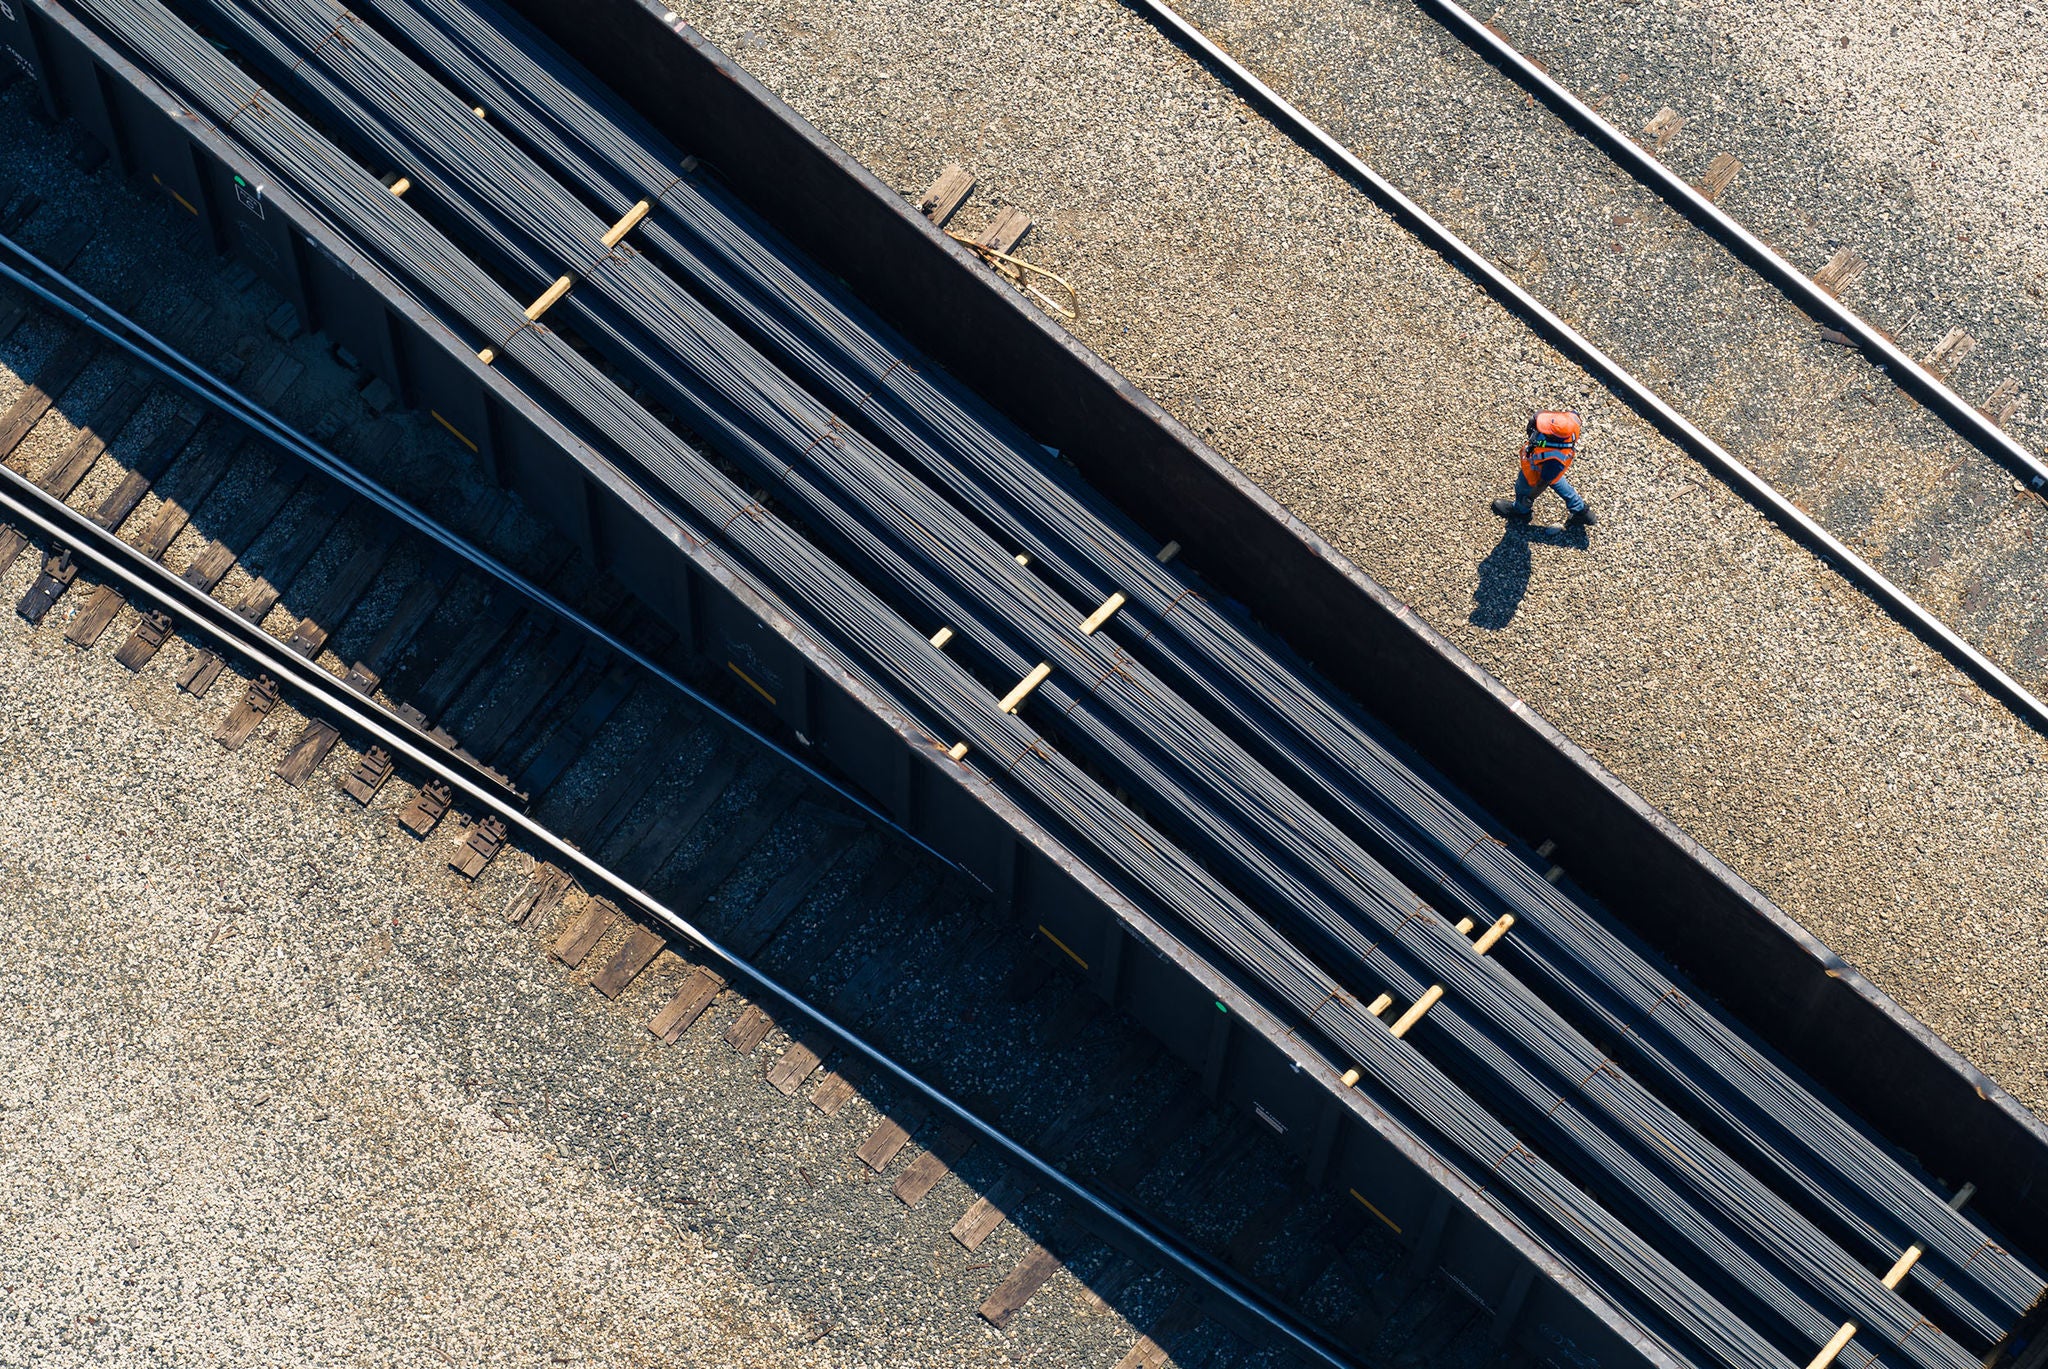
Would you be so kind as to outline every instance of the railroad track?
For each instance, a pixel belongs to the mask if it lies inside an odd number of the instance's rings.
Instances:
[[[1363,1207],[1311,1184],[1259,1119],[1211,1106],[1198,1080],[1102,1003],[1048,940],[997,922],[972,885],[788,760],[779,742],[743,728],[746,694],[693,678],[694,701],[660,675],[690,668],[667,653],[666,630],[473,473],[433,472],[462,455],[444,439],[419,452],[399,422],[367,416],[382,400],[333,353],[313,356],[267,291],[235,267],[215,290],[129,291],[176,344],[234,335],[215,370],[261,408],[322,409],[311,426],[327,438],[352,431],[350,462],[425,500],[477,548],[433,540],[287,450],[245,429],[17,286],[0,303],[0,355],[32,360],[0,421],[1,574],[25,565],[36,572],[15,607],[25,620],[129,671],[171,673],[224,750],[270,747],[278,783],[339,785],[369,821],[396,821],[423,839],[445,822],[459,829],[446,880],[498,882],[504,918],[533,932],[536,948],[663,1042],[714,1030],[762,1079],[766,1106],[806,1106],[831,1119],[864,1092],[884,1119],[845,1142],[906,1207],[919,1205],[996,1128],[1029,1141],[958,1213],[949,1238],[977,1253],[1007,1221],[1030,1235],[1024,1255],[988,1272],[979,1316],[1006,1328],[1061,1267],[1085,1282],[1095,1305],[1121,1305],[1159,1262],[1061,1185],[1069,1172],[1197,1257],[1174,1291],[1131,1303],[1147,1330],[1121,1364],[1237,1362],[1284,1345],[1247,1313],[1242,1288],[1359,1357],[1462,1366],[1498,1355],[1482,1309],[1400,1247]],[[96,252],[132,256],[149,222],[124,191],[87,181],[61,208],[0,184],[0,232],[46,243],[42,265],[59,271]],[[650,662],[642,666],[477,567],[471,552],[559,595]],[[808,1020],[822,1010],[915,1072],[909,1081]],[[948,1114],[915,1080],[972,1101],[972,1115]],[[530,872],[503,868],[519,850],[538,851]],[[81,137],[73,160],[96,166],[97,151]],[[289,730],[267,725],[275,712],[304,716]]]
[[[1819,548],[1894,616],[1962,666],[2038,728],[2048,725],[2048,594],[2042,593],[2048,543],[2048,469],[2037,449],[2044,429],[2025,392],[2026,349],[1961,370],[1978,345],[1962,328],[1914,317],[1911,337],[1896,339],[1846,304],[1868,262],[1852,243],[1839,243],[1825,259],[1795,265],[1739,220],[1741,162],[1684,135],[1686,119],[1666,105],[1638,131],[1618,129],[1521,51],[1511,35],[1445,0],[1402,1],[1365,14],[1294,7],[1279,23],[1268,9],[1234,0],[1180,7],[1144,0],[1143,7],[1170,37],[1193,48],[1316,153],[1341,164],[1410,227],[1804,542]]]

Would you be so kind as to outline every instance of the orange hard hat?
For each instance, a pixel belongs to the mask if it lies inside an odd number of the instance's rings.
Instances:
[[[1581,419],[1577,413],[1569,411],[1543,411],[1533,416],[1530,423],[1530,432],[1543,435],[1564,443],[1572,443],[1578,440],[1582,431]]]

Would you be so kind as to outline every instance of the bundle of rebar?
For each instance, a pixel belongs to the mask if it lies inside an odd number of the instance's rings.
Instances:
[[[1019,431],[928,366],[824,276],[509,16],[445,0],[372,0],[387,34],[323,0],[194,0],[194,14],[356,149],[408,178],[404,201],[151,0],[83,0],[109,33],[242,142],[320,214],[591,434],[600,460],[620,460],[832,655],[937,736],[956,736],[1030,809],[1145,907],[1161,910],[1307,1021],[1379,1099],[1597,1285],[1614,1292],[1681,1352],[1734,1363],[1783,1363],[1783,1346],[1820,1346],[1851,1320],[1871,1338],[1858,1357],[1963,1369],[1976,1359],[1871,1271],[1912,1242],[1925,1248],[1915,1284],[1956,1328],[1989,1342],[2041,1295],[2041,1278],[1625,942],[1277,645],[1207,603],[1114,512]],[[777,518],[538,319],[556,309],[599,354],[775,495],[802,529]],[[1449,924],[1517,918],[1510,974]],[[1393,1032],[1358,1001],[1361,982],[1431,1009]],[[1573,1017],[1627,1042],[1640,1080],[1585,1040]],[[1071,747],[1139,797],[1150,824],[1067,757]],[[1058,734],[1036,732],[1015,711],[1035,688]],[[471,255],[532,290],[523,309]],[[1000,702],[964,666],[1020,685]]]

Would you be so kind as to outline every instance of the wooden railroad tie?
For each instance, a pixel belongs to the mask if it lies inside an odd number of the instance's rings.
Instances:
[[[711,1004],[726,984],[723,977],[702,966],[695,966],[670,999],[649,1022],[648,1031],[665,1043],[673,1044]]]
[[[472,826],[464,842],[450,861],[450,866],[465,878],[474,880],[502,848],[508,832],[505,822],[495,814],[488,814]]]
[[[581,913],[557,939],[551,948],[551,954],[571,969],[577,968],[611,928],[617,917],[616,907],[604,898],[590,898]]]
[[[177,683],[179,689],[197,698],[204,696],[224,668],[223,658],[211,650],[195,647],[180,672]]]
[[[974,1146],[976,1139],[965,1127],[947,1124],[929,1147],[915,1158],[898,1177],[892,1188],[893,1195],[906,1206],[915,1207]]]
[[[1980,412],[2002,427],[2008,424],[2024,397],[2020,389],[2020,381],[2015,377],[2008,377],[1995,388]]]
[[[381,746],[373,744],[341,782],[342,790],[361,805],[367,806],[394,772],[394,762],[389,752]]]
[[[106,583],[94,587],[83,606],[66,627],[65,636],[74,646],[84,649],[93,647],[111,624],[126,601],[118,591]]]
[[[1644,136],[1652,141],[1654,154],[1662,154],[1688,121],[1669,106],[1663,106],[1645,124],[1642,131]]]
[[[1743,166],[1732,154],[1723,152],[1715,155],[1696,186],[1701,194],[1711,202],[1717,202],[1733,183]]]
[[[327,756],[340,736],[336,726],[322,720],[311,720],[274,768],[274,773],[293,787],[302,787]]]
[[[429,834],[452,805],[453,790],[446,782],[431,780],[423,784],[401,812],[398,819],[401,825],[418,837],[423,838]]]
[[[1977,346],[1976,340],[1961,327],[1949,329],[1923,360],[1923,364],[1938,371],[1947,372],[1953,371]]]
[[[1860,1327],[1854,1321],[1845,1321],[1808,1364],[1807,1369],[1827,1369],[1854,1337]],[[1907,1248],[1880,1281],[1886,1289],[1897,1289],[1926,1251],[1924,1245],[1917,1240]],[[1950,1210],[1960,1212],[1977,1191],[1974,1183],[1965,1183],[1947,1204]]]
[[[237,750],[247,742],[278,700],[278,686],[266,675],[259,675],[247,688],[243,695],[230,710],[212,735],[227,750]]]
[[[1815,272],[1812,278],[1815,284],[1830,295],[1836,296],[1863,271],[1866,264],[1864,258],[1853,249],[1845,246],[1837,250],[1825,265]]]
[[[39,624],[56,602],[76,580],[78,567],[70,548],[59,545],[52,548],[46,557],[41,572],[17,605],[17,613],[33,626]]]
[[[625,942],[591,984],[593,989],[607,999],[617,999],[640,973],[659,955],[665,945],[664,937],[654,931],[634,924],[628,928]]]

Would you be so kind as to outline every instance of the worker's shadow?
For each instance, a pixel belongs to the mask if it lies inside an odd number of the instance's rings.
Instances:
[[[1585,550],[1588,545],[1587,531],[1583,526],[1562,527],[1523,523],[1506,523],[1499,542],[1478,565],[1478,582],[1473,593],[1474,607],[1468,621],[1485,630],[1503,630],[1515,617],[1528,589],[1532,567],[1531,544]]]

